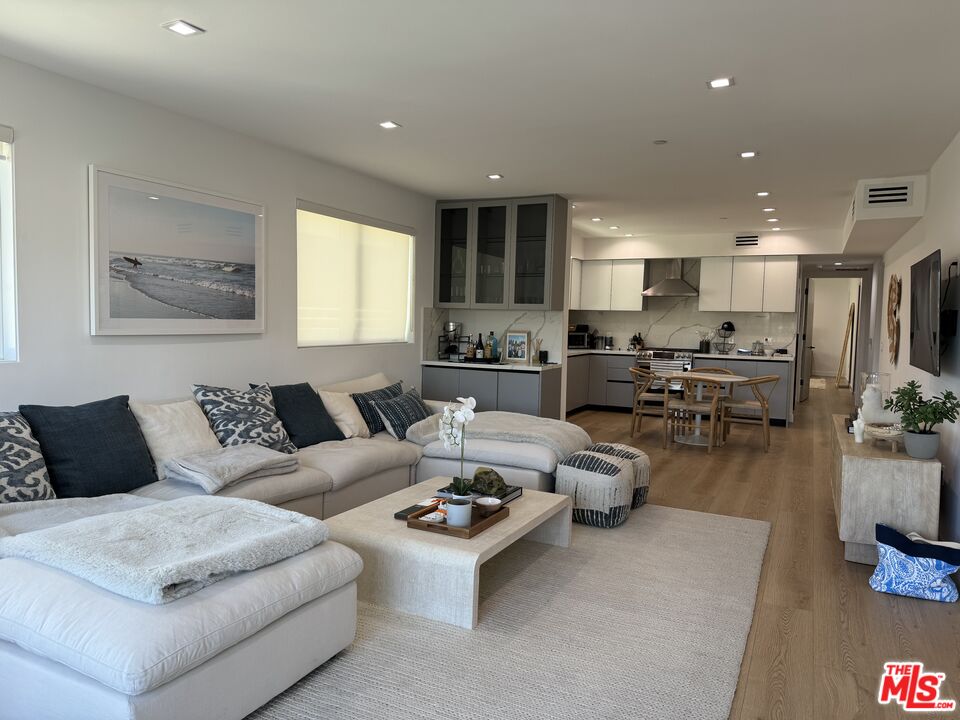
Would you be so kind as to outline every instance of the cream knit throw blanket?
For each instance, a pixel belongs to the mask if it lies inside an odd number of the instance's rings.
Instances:
[[[510,412],[497,411],[477,412],[474,420],[467,425],[465,433],[468,445],[471,438],[535,444],[548,448],[554,452],[559,462],[571,454],[584,449],[592,443],[589,435],[577,425],[563,421]],[[435,415],[411,426],[407,431],[406,439],[423,446],[439,440],[439,416]]]
[[[322,521],[251,500],[204,496],[192,496],[131,509],[123,496],[114,496],[120,512],[104,513],[101,498],[90,498],[94,515],[50,527],[0,537],[0,557],[22,557],[63,570],[120,595],[151,604],[166,603],[192,593],[235,573],[257,569],[303,552],[326,540],[329,530]],[[82,503],[70,502],[73,512]]]

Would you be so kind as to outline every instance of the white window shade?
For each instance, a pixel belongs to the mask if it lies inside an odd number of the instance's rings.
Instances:
[[[12,154],[13,132],[11,128],[0,125],[0,361],[12,361],[17,359],[17,331],[14,223],[14,203]]]
[[[300,203],[297,213],[297,255],[298,343],[299,347],[406,342],[412,341],[413,235],[403,229],[390,229],[359,220],[345,213]]]

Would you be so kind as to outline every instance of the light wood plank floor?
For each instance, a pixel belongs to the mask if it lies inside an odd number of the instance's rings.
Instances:
[[[811,391],[811,399],[798,408],[796,423],[789,428],[772,428],[771,452],[763,454],[759,427],[734,426],[728,443],[708,456],[703,448],[680,446],[662,450],[662,420],[648,416],[636,438],[630,439],[628,414],[586,410],[568,418],[585,428],[595,441],[625,442],[648,452],[653,467],[649,502],[661,505],[769,521],[772,527],[761,578],[754,619],[730,716],[731,720],[861,720],[903,717],[893,706],[880,706],[875,702],[884,660],[911,659],[923,661],[927,668],[948,674],[940,697],[960,699],[960,611],[957,606],[874,593],[868,586],[871,567],[844,561],[830,491],[830,414],[848,411],[851,393],[831,388]],[[928,714],[932,717],[955,717],[960,714]]]

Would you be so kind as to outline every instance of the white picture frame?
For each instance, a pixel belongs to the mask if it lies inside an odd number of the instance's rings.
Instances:
[[[264,206],[259,203],[171,182],[89,165],[90,318],[92,335],[171,335],[264,333],[265,327],[265,289]]]
[[[530,364],[531,340],[531,333],[528,331],[507,331],[505,335],[504,360],[509,363],[522,364]]]

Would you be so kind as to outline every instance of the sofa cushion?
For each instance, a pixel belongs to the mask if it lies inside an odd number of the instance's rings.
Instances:
[[[402,384],[398,382],[386,387],[362,393],[355,393],[351,395],[359,410],[372,436],[385,430],[383,421],[374,406],[375,402],[391,399],[402,394]]]
[[[34,437],[27,421],[19,412],[0,412],[0,503],[51,499],[55,497],[40,446]]]
[[[272,394],[269,387],[265,385],[248,390],[242,390],[202,385],[193,385],[193,393],[208,419],[210,426],[223,447],[247,443],[256,443],[278,451],[291,453],[297,451],[276,413]]]
[[[370,438],[370,432],[356,404],[348,393],[320,390],[319,394],[326,408],[346,440],[353,437]]]
[[[388,433],[393,437],[399,440],[405,440],[407,429],[413,424],[428,417],[432,414],[424,403],[416,389],[413,388],[395,398],[374,401],[374,408],[379,415]]]
[[[369,391],[385,387],[391,384],[390,380],[382,371],[368,376],[360,378],[322,386],[317,386],[317,390],[328,391],[348,394]]]
[[[548,474],[553,474],[557,466],[557,455],[549,448],[539,445],[498,440],[476,439],[469,438],[469,429],[464,449],[464,459],[493,465],[510,466],[534,470]],[[428,457],[460,460],[460,447],[455,447],[445,451],[442,441],[437,440],[423,447],[423,454]]]
[[[164,464],[167,460],[200,451],[221,448],[220,444],[210,427],[206,417],[197,403],[193,399],[179,402],[155,404],[130,401],[129,406],[137,420],[156,467],[157,476],[162,480],[167,476]]]
[[[277,505],[304,497],[321,494],[331,489],[333,485],[331,477],[321,470],[301,465],[297,470],[291,473],[254,478],[230,485],[215,494],[221,497],[232,497],[255,500],[273,505]],[[182,481],[167,479],[134,490],[132,494],[159,500],[171,500],[190,495],[206,495],[205,491],[199,486]]]
[[[269,386],[272,393],[277,414],[286,429],[291,441],[298,449],[326,441],[346,439],[326,408],[321,398],[308,382],[296,384]]]
[[[321,470],[331,478],[333,491],[380,472],[398,467],[415,465],[421,456],[411,443],[399,442],[384,433],[380,437],[366,439],[362,438],[351,438],[343,441],[323,443],[301,450],[298,454],[301,464]]]
[[[62,664],[126,695],[137,695],[167,683],[255,633],[295,609],[354,580],[362,568],[362,560],[354,551],[328,540],[306,552],[252,572],[239,573],[172,603],[154,606],[120,596],[51,567],[16,558],[0,559],[0,639],[15,643],[23,649]]]
[[[20,405],[20,412],[27,419],[44,455],[52,486],[58,497],[87,497],[126,492],[157,480],[152,458],[136,419],[128,406],[128,396],[125,395],[72,407]]]

